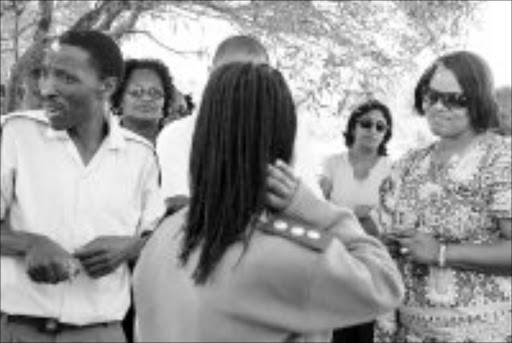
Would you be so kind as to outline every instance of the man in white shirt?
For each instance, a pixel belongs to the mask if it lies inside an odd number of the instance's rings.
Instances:
[[[165,197],[168,213],[172,213],[178,210],[187,204],[190,193],[188,179],[189,161],[193,134],[197,115],[193,114],[189,116],[171,123],[164,127],[157,138],[156,149],[162,173],[161,186],[163,196]],[[269,63],[269,58],[266,49],[258,40],[253,37],[242,35],[237,35],[225,39],[217,48],[210,71],[222,65],[233,62]]]
[[[130,277],[127,262],[135,260],[145,240],[145,233],[152,231],[163,215],[164,205],[158,186],[159,169],[154,151],[149,143],[119,126],[108,109],[108,100],[122,74],[123,64],[120,49],[112,39],[98,31],[68,31],[48,51],[43,65],[40,83],[44,110],[13,113],[2,118],[1,175],[1,342],[39,342],[48,341],[85,342],[126,342],[120,323],[130,305]]]
[[[162,194],[165,198],[168,214],[173,213],[187,204],[190,195],[188,177],[189,163],[192,140],[197,114],[193,114],[182,119],[173,122],[164,127],[157,138],[156,149],[162,173],[161,186]],[[269,63],[269,56],[264,46],[254,37],[243,35],[227,37],[217,48],[210,71],[222,65],[233,62]],[[316,194],[320,194],[319,188],[310,176],[303,171],[302,175]],[[303,150],[304,145],[297,144],[296,151]],[[307,157],[302,151],[300,157]]]

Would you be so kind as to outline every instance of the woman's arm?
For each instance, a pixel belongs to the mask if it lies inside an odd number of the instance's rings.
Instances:
[[[407,232],[403,232],[396,236],[402,248],[402,253],[407,255],[410,259],[419,263],[434,265],[438,265],[443,264],[447,267],[471,270],[489,274],[512,275],[511,266],[512,268],[511,219],[502,219],[498,222],[502,234],[502,238],[499,242],[492,244],[449,244],[445,246],[444,258],[443,259],[441,246],[443,245],[430,235],[422,233]]]
[[[501,219],[498,224],[502,234],[502,239],[497,243],[490,245],[460,244],[458,245],[448,245],[446,251],[446,266],[465,269],[474,270],[485,273],[495,274],[512,275],[512,268],[511,219]]]

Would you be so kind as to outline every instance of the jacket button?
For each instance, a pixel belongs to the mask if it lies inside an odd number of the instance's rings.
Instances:
[[[305,231],[305,229],[301,227],[293,227],[291,230],[292,235],[299,236],[300,236],[304,235]]]
[[[288,228],[288,224],[285,222],[281,220],[277,220],[279,221],[275,221],[274,224],[273,223],[275,229],[279,231],[284,231]]]
[[[320,238],[321,236],[319,232],[314,230],[308,230],[306,234],[308,238],[315,240],[321,239]]]

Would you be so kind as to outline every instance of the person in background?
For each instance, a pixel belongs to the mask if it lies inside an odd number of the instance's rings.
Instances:
[[[512,90],[510,86],[504,86],[496,89],[496,97],[498,104],[499,109],[498,116],[498,121],[499,125],[498,132],[505,136],[512,137],[512,103]]]
[[[1,342],[122,342],[126,340],[121,327],[121,322],[130,304],[130,276],[127,262],[134,262],[149,233],[158,224],[164,212],[164,204],[158,189],[158,164],[151,144],[137,135],[120,127],[109,111],[109,100],[123,71],[123,62],[120,48],[110,37],[98,31],[67,31],[48,50],[41,69],[39,84],[44,110],[15,112],[2,116],[0,181],[1,305]]]
[[[511,342],[511,267],[512,262],[511,229],[511,168],[512,162],[510,146],[506,139],[491,131],[497,111],[492,75],[487,64],[480,56],[468,51],[456,51],[439,57],[421,76],[414,91],[414,106],[418,113],[425,116],[432,132],[438,139],[429,146],[413,150],[393,165],[392,171],[381,187],[380,223],[383,229],[383,237],[392,249],[404,279],[407,294],[395,317],[377,321],[376,342]]]
[[[157,136],[164,125],[166,118],[170,116],[169,110],[170,106],[174,101],[173,82],[167,66],[160,61],[155,59],[128,59],[125,63],[125,72],[123,78],[111,99],[114,112],[120,116],[120,122],[122,126],[140,135],[155,144]]]
[[[294,103],[288,86],[280,72],[267,65],[250,63],[230,63],[217,68],[211,75],[203,95],[193,139],[190,165],[191,185],[190,205],[162,222],[143,250],[134,272],[134,292],[138,318],[138,342],[167,341],[279,342],[302,341],[324,342],[329,340],[333,328],[365,322],[396,307],[401,300],[403,285],[395,264],[380,241],[366,234],[350,210],[336,207],[316,197],[294,175],[286,163],[292,163],[297,123]]]
[[[195,103],[194,103],[190,94],[183,94],[175,87],[173,92],[174,96],[174,101],[170,105],[169,112],[169,116],[164,117],[162,126],[165,126],[170,123],[181,119],[186,117],[192,114],[195,108]]]
[[[166,121],[170,116],[169,108],[174,101],[174,85],[167,66],[157,59],[129,59],[124,62],[124,75],[116,90],[111,97],[112,106],[114,113],[120,116],[120,125],[155,144],[156,138]],[[123,328],[129,342],[133,337],[133,327],[134,309],[131,305],[123,323]]]
[[[337,205],[347,207],[353,210],[365,230],[369,234],[377,237],[380,233],[376,221],[375,212],[379,203],[379,188],[383,179],[389,175],[391,162],[387,155],[387,144],[392,136],[392,119],[391,114],[387,106],[377,100],[368,100],[357,107],[350,114],[344,134],[347,152],[337,153],[326,158],[319,180],[320,187],[326,199]],[[333,342],[373,342],[373,323],[367,323],[350,328],[335,330],[333,337]]]
[[[391,162],[387,155],[387,144],[392,136],[392,119],[391,114],[387,106],[377,100],[369,100],[358,106],[350,115],[344,135],[348,151],[328,156],[324,162],[322,171],[319,177],[319,184],[326,199],[338,205],[344,206],[352,209],[369,233],[375,236],[379,234],[375,225],[364,225],[371,220],[370,214],[379,204],[378,190],[383,179],[388,176],[391,166]]]
[[[177,211],[188,203],[190,194],[188,176],[188,166],[192,142],[192,136],[197,116],[193,114],[184,118],[170,123],[164,127],[157,139],[156,146],[157,153],[161,167],[162,176],[161,185],[162,193],[166,200],[167,209],[169,214]],[[225,64],[237,61],[259,63],[267,63],[269,60],[267,52],[263,45],[256,39],[250,36],[242,35],[228,37],[219,45],[213,58],[211,70]]]

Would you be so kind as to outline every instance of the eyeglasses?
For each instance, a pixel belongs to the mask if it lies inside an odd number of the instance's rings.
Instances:
[[[370,119],[363,119],[358,121],[359,126],[364,129],[369,130],[371,130],[374,126],[376,130],[376,131],[380,133],[381,133],[387,130],[387,125],[384,123],[380,121],[374,121]]]
[[[468,99],[464,94],[455,92],[440,92],[431,88],[427,88],[423,95],[423,101],[426,106],[431,107],[435,105],[439,100],[446,109],[451,110],[467,107],[468,103]]]
[[[145,93],[149,98],[153,100],[158,100],[164,97],[164,93],[163,91],[156,88],[145,89],[139,88],[137,89],[133,89],[129,91],[127,91],[127,95],[128,94],[134,98],[139,99],[143,98]]]

